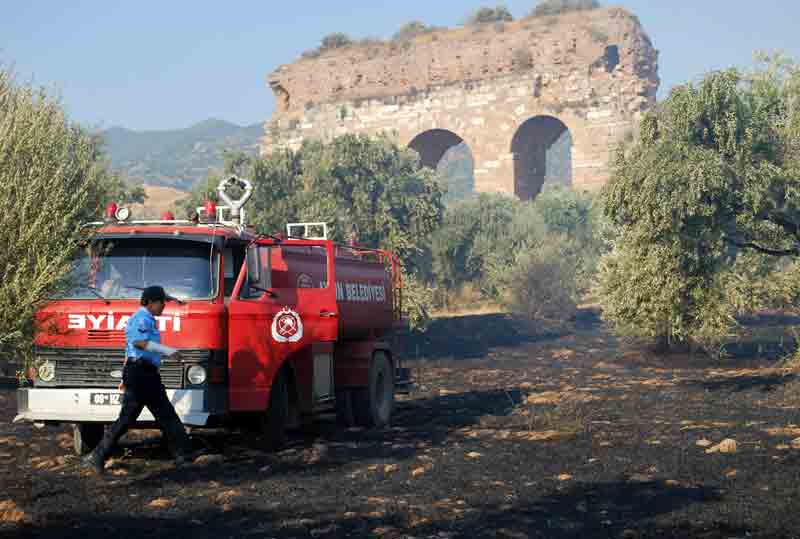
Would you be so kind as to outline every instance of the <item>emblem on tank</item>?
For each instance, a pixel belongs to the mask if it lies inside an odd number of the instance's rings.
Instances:
[[[273,339],[277,342],[283,343],[286,342],[297,342],[303,337],[303,325],[299,314],[288,307],[285,307],[276,314],[273,320],[271,328]]]

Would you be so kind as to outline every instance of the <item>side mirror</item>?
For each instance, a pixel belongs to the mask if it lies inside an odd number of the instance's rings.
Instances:
[[[252,285],[258,285],[261,281],[261,267],[259,259],[259,250],[256,248],[249,248],[246,255],[247,275],[248,283]]]

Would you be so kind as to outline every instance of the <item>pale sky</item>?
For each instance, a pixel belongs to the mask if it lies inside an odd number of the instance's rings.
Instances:
[[[185,127],[212,116],[245,125],[266,120],[272,112],[274,100],[266,84],[266,75],[280,64],[293,62],[302,51],[316,47],[322,35],[342,31],[356,38],[373,37],[388,38],[404,23],[416,19],[438,27],[461,24],[469,13],[482,5],[496,5],[495,0],[405,0],[397,3],[372,0],[296,0],[292,2],[230,0],[224,3],[194,0],[116,2],[105,0],[7,0],[0,15],[0,63],[12,67],[18,78],[57,89],[72,118],[92,127],[122,126],[135,129],[164,129]],[[709,70],[732,66],[749,66],[754,50],[782,50],[800,60],[800,40],[797,36],[800,2],[793,0],[628,0],[612,4],[625,6],[638,16],[660,52],[661,94],[674,85],[697,78]],[[537,0],[510,0],[504,3],[517,18],[526,15]]]

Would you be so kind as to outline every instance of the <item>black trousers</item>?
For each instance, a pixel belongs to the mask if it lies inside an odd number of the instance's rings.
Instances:
[[[96,456],[103,460],[107,459],[117,442],[137,420],[144,407],[147,407],[154,417],[160,429],[177,455],[188,455],[191,450],[191,444],[183,425],[168,398],[157,367],[141,362],[131,363],[129,360],[125,367],[123,379],[125,390],[122,400],[122,407],[119,417],[106,432],[96,451]]]

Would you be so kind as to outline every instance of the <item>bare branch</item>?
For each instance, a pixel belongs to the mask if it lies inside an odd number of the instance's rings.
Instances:
[[[761,246],[753,242],[745,242],[726,237],[724,241],[740,248],[747,249],[752,249],[765,254],[773,256],[796,256],[800,255],[800,247],[797,247],[789,249],[773,249]]]

